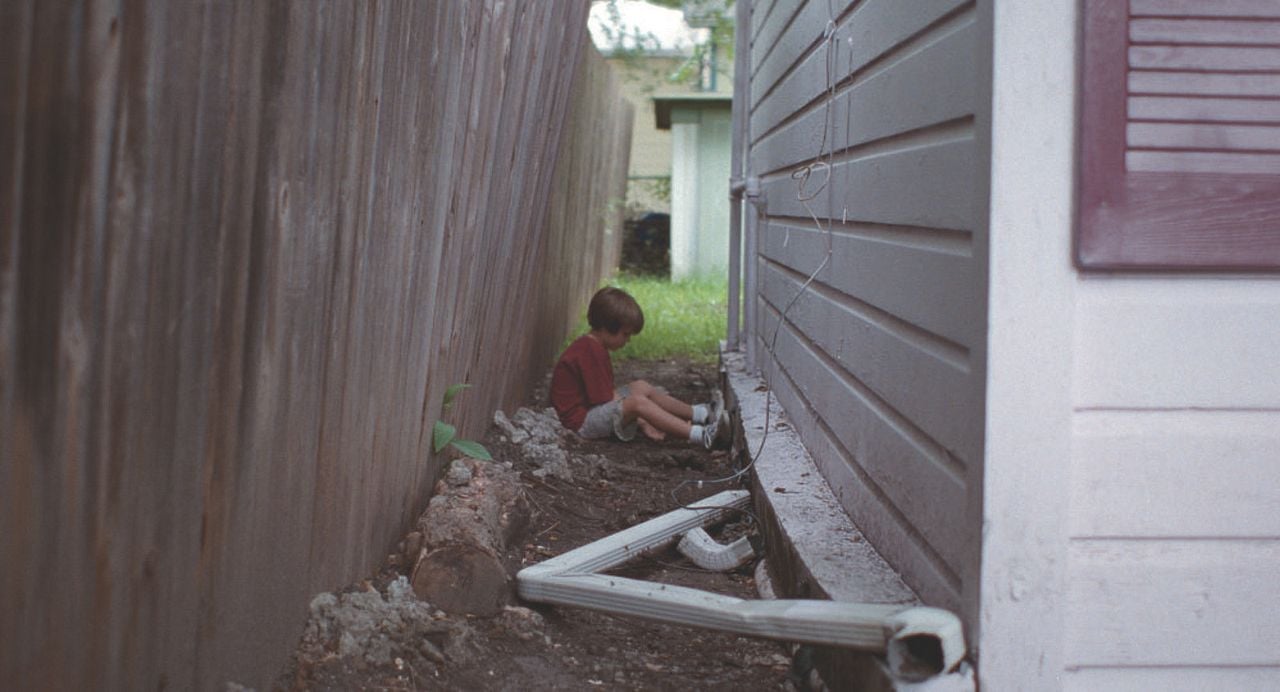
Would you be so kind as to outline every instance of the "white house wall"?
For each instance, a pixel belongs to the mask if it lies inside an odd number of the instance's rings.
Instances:
[[[976,607],[985,364],[986,93],[985,23],[976,3],[959,0],[838,0],[804,3],[781,0],[754,4],[749,161],[752,175],[761,177],[764,200],[757,255],[757,352],[762,370],[848,512],[876,547],[926,602],[962,612],[972,625]],[[806,291],[800,288],[825,259],[829,244],[831,258]],[[808,169],[802,186],[792,173]]]
[[[728,265],[728,238],[729,212],[728,208],[731,140],[730,133],[730,111],[726,108],[716,109],[704,109],[700,112],[699,133],[699,201],[695,273],[724,275]]]
[[[700,177],[698,164],[699,142],[699,126],[695,123],[673,123],[671,127],[672,151],[672,165],[670,245],[671,271],[674,278],[682,278],[693,274],[697,237]]]
[[[995,3],[988,386],[979,675],[985,689],[1142,690],[1280,689],[1280,419],[1280,279],[1262,276],[1081,274],[1071,264],[1076,41],[1077,3]]]
[[[1073,436],[1064,658],[1072,688],[1152,686],[1167,678],[1170,667],[1201,676],[1219,673],[1252,689],[1280,688],[1280,450],[1280,281],[1272,278],[1188,277],[1084,277],[1077,288]],[[1193,674],[1181,686],[1192,687]]]

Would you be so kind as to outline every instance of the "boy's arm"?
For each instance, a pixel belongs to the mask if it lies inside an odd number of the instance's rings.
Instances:
[[[582,375],[588,400],[590,406],[595,406],[613,401],[615,394],[612,384],[611,369],[607,353],[604,353],[602,362],[598,357],[589,359],[582,371]]]

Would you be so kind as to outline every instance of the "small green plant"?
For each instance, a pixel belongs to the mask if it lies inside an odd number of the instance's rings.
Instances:
[[[456,427],[441,420],[436,420],[433,429],[433,447],[436,454],[440,453],[446,446],[451,446],[466,456],[487,461],[493,461],[492,457],[485,447],[478,442],[464,439],[458,439]],[[441,411],[442,415],[450,410],[457,395],[464,389],[469,388],[469,384],[458,383],[449,387],[444,394]]]

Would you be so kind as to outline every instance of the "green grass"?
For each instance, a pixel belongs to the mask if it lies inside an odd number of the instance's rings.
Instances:
[[[726,277],[703,277],[674,281],[653,277],[620,275],[604,284],[619,287],[634,296],[644,312],[645,324],[643,331],[631,339],[627,346],[612,354],[615,359],[663,359],[683,357],[704,363],[717,362],[719,341],[725,337],[726,322],[727,281]],[[589,330],[584,309],[580,317],[577,331],[570,337],[570,341]]]

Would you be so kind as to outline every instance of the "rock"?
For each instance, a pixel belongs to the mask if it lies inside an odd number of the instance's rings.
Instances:
[[[437,664],[443,664],[445,661],[445,655],[439,648],[429,640],[423,638],[420,648],[423,655],[429,660]]]
[[[450,661],[459,665],[465,665],[475,661],[485,654],[483,647],[474,629],[465,623],[458,623],[457,627],[452,630],[444,645],[443,652],[445,657]]]
[[[403,542],[404,546],[403,553],[406,559],[406,564],[415,564],[420,555],[423,539],[421,532],[413,531],[408,534]]]
[[[456,487],[464,486],[471,482],[472,478],[472,472],[463,459],[454,459],[445,475],[446,482],[451,486]]]
[[[582,467],[585,471],[585,475],[590,478],[607,478],[609,475],[609,463],[604,457],[594,454],[587,454],[579,457],[573,457],[571,458],[575,465]]]
[[[768,566],[767,559],[763,558],[756,565],[753,576],[758,594],[763,599],[768,600],[772,600],[776,598]]]
[[[417,599],[410,584],[404,577],[399,577],[388,586],[388,593],[387,602],[394,604],[402,604],[409,603]]]
[[[398,658],[422,670],[433,664],[421,651],[421,642],[429,635],[440,636],[448,634],[454,626],[452,622],[433,619],[430,605],[417,599],[405,578],[401,577],[390,585],[387,599],[373,590],[338,595],[327,593],[316,596],[309,606],[310,615],[300,647],[300,653],[318,661],[334,653],[357,670],[373,666],[389,666]]]
[[[529,439],[529,434],[522,429],[514,425],[500,409],[494,413],[494,422],[503,432],[512,443],[517,445],[521,445]]]
[[[540,444],[558,445],[567,431],[560,423],[553,408],[548,408],[541,412],[536,412],[530,409],[521,407],[514,415],[511,421],[529,435],[530,441]]]
[[[522,447],[522,453],[526,461],[538,466],[532,473],[535,477],[544,478],[549,475],[567,481],[572,481],[573,473],[569,463],[569,457],[565,450],[557,445],[543,444],[531,442]]]
[[[496,625],[504,631],[524,641],[530,641],[541,636],[545,626],[545,621],[540,614],[528,608],[517,606],[506,606],[495,620]]]

